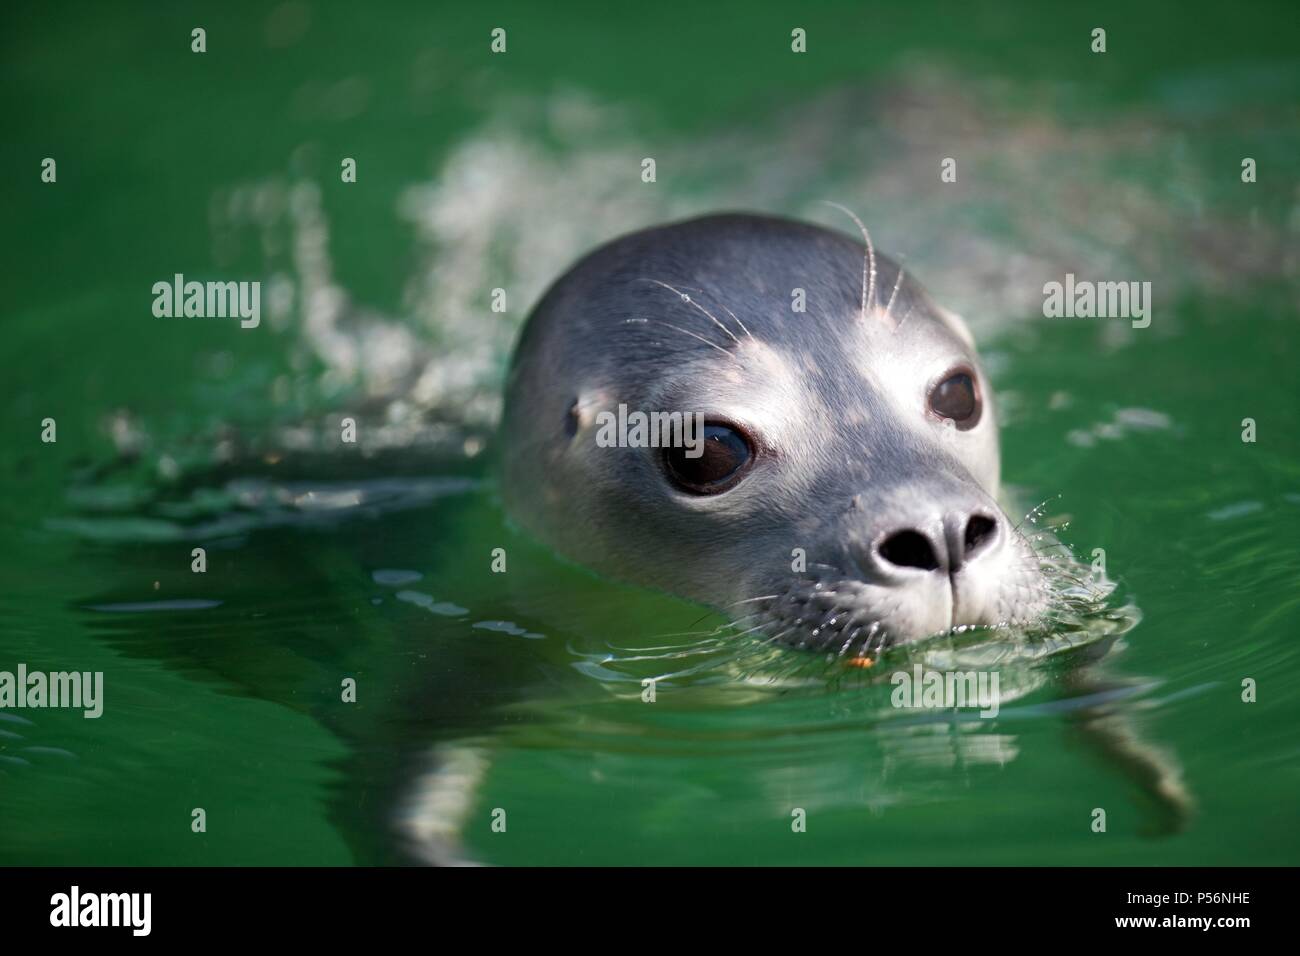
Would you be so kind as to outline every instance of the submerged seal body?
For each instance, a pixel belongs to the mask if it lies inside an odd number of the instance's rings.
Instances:
[[[721,609],[754,631],[791,644],[844,651],[879,648],[967,625],[1024,625],[1039,619],[1049,604],[1049,590],[1032,546],[999,507],[999,435],[989,386],[963,321],[933,302],[916,281],[866,244],[821,227],[771,217],[733,214],[704,217],[629,234],[593,251],[555,282],[531,314],[511,361],[503,423],[503,501],[512,519],[562,555],[609,576],[656,588]],[[645,413],[675,413],[704,423],[702,449],[596,440],[620,408]]]

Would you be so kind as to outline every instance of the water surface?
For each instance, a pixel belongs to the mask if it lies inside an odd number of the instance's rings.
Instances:
[[[0,666],[105,672],[105,716],[69,711],[0,711],[0,863],[336,864],[409,861],[511,863],[1296,864],[1300,653],[1296,648],[1300,467],[1296,405],[1296,29],[1284,5],[1224,20],[1218,7],[1083,11],[1050,23],[1005,13],[967,24],[922,6],[875,22],[854,4],[805,15],[812,53],[791,59],[788,16],[750,4],[671,17],[658,11],[584,16],[508,8],[509,57],[485,58],[487,20],[410,8],[391,18],[306,5],[234,5],[210,16],[207,59],[188,53],[188,19],[81,7],[68,24],[19,13],[5,36],[7,263],[0,368]],[[507,350],[532,300],[578,253],[627,229],[722,207],[781,213],[843,227],[819,199],[851,205],[939,298],[968,317],[1000,394],[1005,481],[1086,560],[1103,548],[1121,617],[1094,683],[1079,687],[1069,651],[1007,664],[1020,692],[997,716],[897,713],[884,684],[734,638],[708,609],[603,581],[557,560],[510,528],[496,500],[492,438]],[[152,317],[149,288],[176,273],[264,281],[263,327]],[[1154,323],[1041,319],[1041,285],[1066,273],[1153,282]],[[1080,711],[1103,702],[1142,758],[1174,775],[1195,811],[1177,829],[1128,762],[1081,729]],[[1109,24],[1111,53],[1091,59],[1082,40],[1097,15]],[[59,184],[42,186],[34,171],[45,154],[59,157]],[[940,187],[938,160],[959,157],[959,184]],[[358,157],[358,183],[340,184],[337,156]],[[359,445],[337,443],[343,415],[359,421]],[[1258,159],[1259,182],[1240,183],[1241,157]],[[657,157],[659,182],[639,182],[643,156]],[[44,417],[58,420],[57,444],[39,442]],[[508,289],[510,310],[488,310],[494,287]],[[791,833],[791,808],[808,811],[807,833]],[[491,572],[492,549],[507,549],[508,573]],[[193,808],[207,810],[207,833],[190,831]],[[202,546],[208,571],[191,573],[191,548]],[[645,677],[658,678],[655,704],[640,700]],[[339,700],[344,678],[357,680],[356,703]],[[1258,441],[1242,442],[1242,419],[1256,419]],[[1096,807],[1108,811],[1105,835],[1089,827]],[[507,810],[508,832],[492,832],[493,809]],[[1258,702],[1242,703],[1244,679],[1258,682]]]

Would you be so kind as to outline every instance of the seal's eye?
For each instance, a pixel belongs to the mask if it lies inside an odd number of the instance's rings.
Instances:
[[[982,406],[977,385],[972,371],[964,368],[952,373],[935,385],[929,394],[929,406],[932,412],[940,418],[953,421],[959,430],[967,430],[974,427],[980,419]]]
[[[672,447],[664,451],[664,466],[670,479],[680,488],[693,494],[706,495],[716,494],[734,487],[744,476],[754,456],[752,443],[742,431],[729,425],[717,423],[704,425],[702,452],[696,457],[689,457],[700,448]]]

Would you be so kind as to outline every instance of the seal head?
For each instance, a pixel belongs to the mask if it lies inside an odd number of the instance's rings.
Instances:
[[[783,219],[738,214],[711,216],[645,230],[618,239],[589,254],[553,285],[530,316],[511,363],[503,424],[503,499],[510,516],[558,553],[607,575],[712,605],[753,630],[791,644],[844,651],[878,648],[967,625],[1024,625],[1040,617],[1049,600],[1035,551],[999,507],[999,434],[989,386],[963,321],[940,307],[889,259],[838,232]],[[603,425],[631,410],[704,422],[703,437],[694,447],[599,442]]]

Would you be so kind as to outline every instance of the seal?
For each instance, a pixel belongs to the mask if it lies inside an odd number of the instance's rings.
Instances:
[[[1035,548],[999,507],[999,439],[992,392],[964,320],[933,302],[917,282],[875,247],[857,217],[864,243],[820,226],[758,215],[721,213],[628,234],[588,254],[553,284],[530,315],[510,364],[502,429],[502,498],[512,520],[563,556],[610,576],[716,607],[760,635],[798,646],[862,654],[969,625],[1027,626],[1041,619],[1052,597]],[[625,409],[703,419],[703,449],[665,442],[598,442],[601,425]]]

